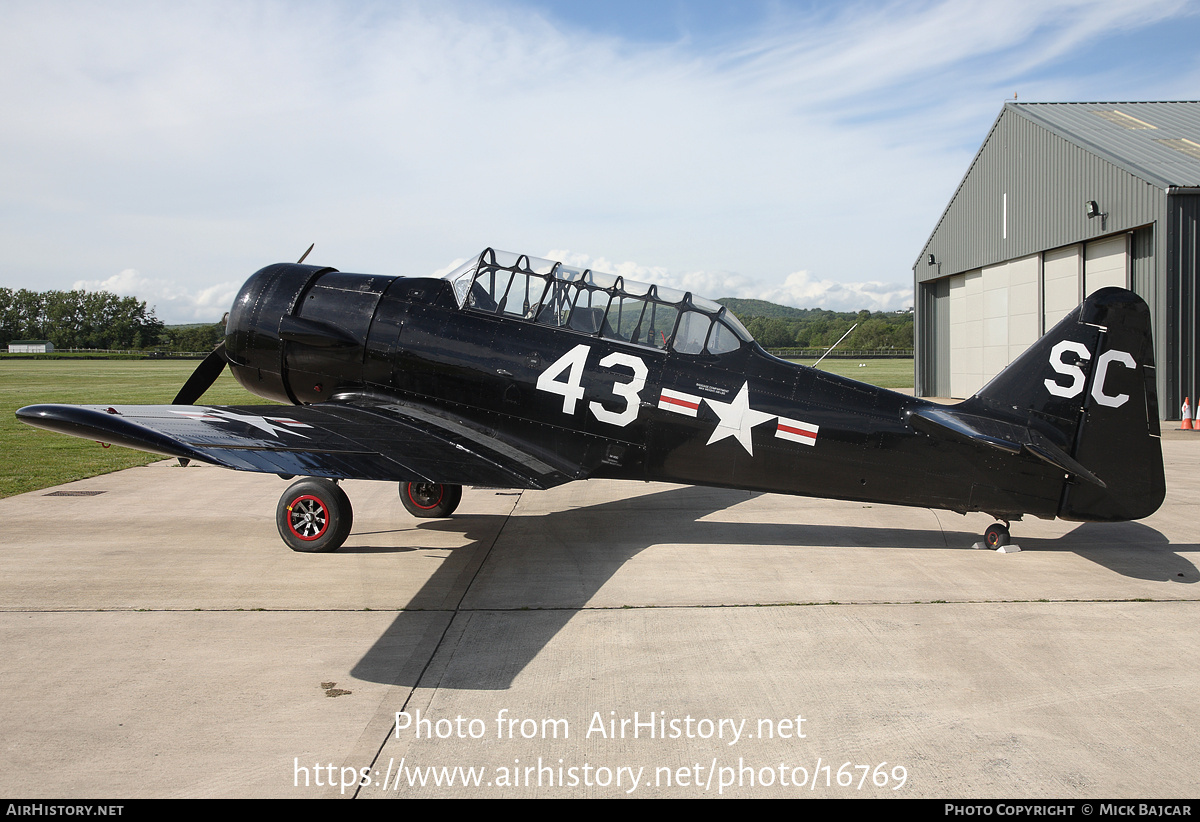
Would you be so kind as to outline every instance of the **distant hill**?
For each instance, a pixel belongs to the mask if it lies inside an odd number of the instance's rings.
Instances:
[[[765,300],[724,297],[716,301],[725,306],[739,318],[759,316],[770,319],[776,318],[787,319],[806,319],[815,312],[822,312],[824,309],[802,309],[776,304]]]
[[[907,312],[838,312],[820,308],[802,309],[785,306],[762,300],[725,297],[716,301],[729,309],[764,347],[777,348],[828,346],[833,344],[857,322],[857,326],[845,341],[844,347],[861,350],[882,349],[911,349],[913,337],[912,314]]]

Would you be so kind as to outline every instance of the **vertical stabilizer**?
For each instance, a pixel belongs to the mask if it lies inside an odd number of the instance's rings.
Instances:
[[[1124,289],[1106,288],[1095,292],[973,397],[958,406],[962,411],[1010,419],[1040,432],[1102,481],[1103,485],[1069,480],[1065,486],[1057,515],[1070,520],[1107,521],[1139,519],[1156,511],[1165,495],[1149,307],[1137,295]]]

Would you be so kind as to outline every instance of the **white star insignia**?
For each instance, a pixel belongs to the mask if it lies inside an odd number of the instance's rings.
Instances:
[[[746,382],[731,402],[723,402],[707,397],[703,399],[719,417],[719,421],[707,444],[711,444],[728,437],[735,437],[748,453],[753,456],[751,436],[751,428],[776,418],[776,416],[751,409],[749,405],[748,392],[748,382]]]
[[[214,422],[233,421],[240,422],[277,437],[281,432],[304,438],[308,438],[278,423],[308,427],[310,426],[283,418],[267,418],[255,415],[241,414],[226,410],[206,408],[199,412],[175,410],[173,412],[190,418]]]
[[[279,436],[280,431],[299,436],[303,436],[271,421],[264,417],[253,415],[239,414],[231,411],[214,409],[210,412],[228,419],[238,421],[274,436]]]

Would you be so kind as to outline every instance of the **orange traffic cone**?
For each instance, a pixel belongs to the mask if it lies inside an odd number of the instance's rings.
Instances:
[[[1185,397],[1181,411],[1181,416],[1182,418],[1180,430],[1193,430],[1192,414],[1190,409],[1189,398]]]

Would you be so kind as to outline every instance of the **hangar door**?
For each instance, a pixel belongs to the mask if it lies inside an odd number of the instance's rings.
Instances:
[[[1129,244],[1130,234],[1124,234],[1083,244],[1077,244],[1044,252],[1043,330],[1050,328],[1078,305],[1083,299],[1101,288],[1109,286],[1129,288]]]
[[[1123,234],[1086,243],[1080,243],[970,271],[949,278],[950,336],[950,396],[960,399],[971,396],[1090,294],[1106,286],[1129,287],[1129,234]]]
[[[1039,337],[1039,254],[1025,257],[950,277],[950,393],[954,398],[967,398],[978,390]]]

